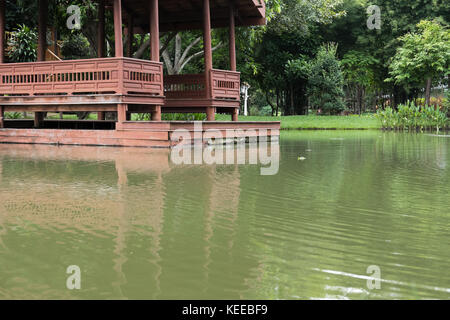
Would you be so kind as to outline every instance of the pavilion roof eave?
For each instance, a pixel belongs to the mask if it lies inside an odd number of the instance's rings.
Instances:
[[[161,23],[160,26],[160,32],[175,31],[198,30],[202,29],[202,22],[192,21],[194,22],[183,22]],[[244,21],[240,22],[236,21],[236,26],[240,27],[243,26],[247,27],[265,25],[266,23],[265,18],[249,18]],[[224,19],[217,20],[217,19],[211,22],[212,28],[225,28],[229,27],[229,22],[228,18]]]
[[[202,14],[202,0],[159,0],[159,11],[160,31],[164,32],[171,31],[198,30],[202,28],[203,23]],[[265,13],[265,5],[263,0],[234,0],[235,6],[237,12],[236,21],[236,26],[257,26],[266,24]],[[142,30],[148,30],[150,13],[149,12],[148,0],[122,0],[123,16],[133,15],[134,26]],[[229,26],[229,0],[211,0],[211,24],[213,28],[221,28]]]

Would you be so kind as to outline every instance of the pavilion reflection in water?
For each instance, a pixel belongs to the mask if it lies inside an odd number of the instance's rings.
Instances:
[[[226,285],[235,290],[225,294],[232,298],[239,298],[249,285],[258,281],[253,274],[260,268],[258,259],[250,259],[248,231],[238,225],[241,187],[241,170],[239,165],[174,165],[170,160],[170,150],[78,147],[68,146],[61,147],[30,145],[3,145],[0,152],[0,257],[12,257],[1,263],[14,277],[9,283],[1,285],[0,297],[55,298],[70,297],[70,293],[61,286],[65,281],[67,265],[78,264],[83,272],[86,297],[145,298],[181,298],[187,296],[206,298],[216,294],[217,282],[233,280]],[[233,264],[240,264],[246,271],[239,274],[231,274]],[[251,169],[252,174],[260,174],[256,167]]]

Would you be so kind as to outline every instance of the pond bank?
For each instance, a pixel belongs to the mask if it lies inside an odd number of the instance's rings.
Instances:
[[[364,114],[366,115],[330,116],[319,116],[315,115],[303,116],[282,116],[278,117],[264,116],[240,116],[239,121],[281,121],[281,130],[369,130],[374,129],[378,130],[381,129],[389,131],[400,131],[397,129],[389,129],[383,128],[380,120],[376,118],[375,114]],[[218,114],[216,118],[220,121],[227,120],[228,116]],[[439,131],[450,131],[450,126],[445,129]]]
[[[310,115],[308,116],[282,116],[278,117],[264,116],[240,116],[240,121],[275,121],[281,121],[281,129],[284,130],[358,130],[381,129],[381,122],[372,115],[366,115],[358,116],[360,115],[338,116],[322,116]],[[225,120],[225,117],[229,118],[228,116],[222,115],[217,115],[217,120]]]

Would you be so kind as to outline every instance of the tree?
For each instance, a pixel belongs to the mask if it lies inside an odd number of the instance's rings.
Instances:
[[[308,82],[308,92],[310,99],[311,106],[316,109],[320,109],[329,114],[336,114],[344,110],[344,104],[343,100],[344,94],[343,88],[344,80],[343,74],[341,70],[340,64],[336,56],[337,48],[336,44],[328,44],[322,46],[317,54],[317,56],[312,65]]]
[[[406,86],[412,86],[421,84],[425,84],[425,96],[426,104],[430,105],[431,91],[433,80],[439,81],[449,75],[450,57],[450,30],[446,27],[442,26],[439,22],[423,20],[417,26],[418,31],[409,33],[399,38],[402,45],[398,49],[390,65],[390,73],[392,77],[387,80],[393,81],[397,84],[402,84]]]
[[[320,45],[320,37],[313,32],[315,26],[308,26],[309,31],[305,33],[302,30],[294,29],[290,32],[284,32],[280,34],[270,29],[263,35],[261,42],[255,46],[254,56],[256,65],[256,75],[252,76],[257,79],[257,84],[266,94],[267,103],[275,109],[281,109],[285,115],[303,114],[307,114],[307,103],[306,88],[308,75],[303,66],[313,59]]]
[[[37,10],[38,1],[34,0],[14,0],[16,1],[7,0],[5,4],[6,4],[5,14],[6,22],[6,30],[12,30],[16,29],[19,25],[26,25],[31,28],[37,27],[37,16],[38,8]]]
[[[388,96],[393,106],[406,102],[406,100],[416,98],[421,89],[422,83],[419,87],[407,86],[393,82],[385,82],[386,78],[390,78],[389,67],[392,58],[401,44],[399,38],[407,33],[416,31],[416,25],[423,19],[431,20],[437,19],[443,24],[448,24],[450,16],[450,2],[439,0],[345,0],[342,9],[346,11],[347,16],[336,18],[332,24],[321,27],[320,33],[325,41],[339,43],[338,57],[343,58],[348,51],[356,51],[369,54],[378,62],[369,66],[369,72],[372,76],[372,82],[370,86],[379,98]],[[381,29],[370,30],[366,25],[368,17],[366,11],[369,5],[377,5],[381,10]]]
[[[312,61],[306,56],[301,55],[299,58],[292,60],[288,61],[285,67],[285,72],[287,77],[289,94],[289,101],[290,107],[294,114],[307,114],[307,99],[298,99],[298,97],[306,97],[306,92],[308,79],[310,75],[311,70],[310,66]]]
[[[51,2],[48,11],[54,13],[49,15],[53,20],[50,24],[57,28],[59,36],[64,39],[65,44],[68,48],[72,47],[76,49],[76,52],[68,55],[71,57],[76,59],[76,56],[91,57],[96,57],[98,45],[97,28],[98,22],[97,20],[98,4],[95,0],[56,0],[55,2]],[[69,30],[67,27],[67,20],[68,16],[67,9],[70,5],[75,5],[79,7],[81,12],[81,30]],[[112,44],[114,40],[114,31],[112,23],[106,23],[106,28],[105,33],[106,41],[110,43],[110,47],[114,47]],[[111,13],[109,10],[106,11],[107,19],[111,21]],[[83,44],[87,41],[89,45],[85,46]]]
[[[162,57],[165,63],[166,68],[169,75],[180,74],[189,62],[194,59],[204,56],[204,51],[203,47],[199,48],[199,45],[202,40],[202,36],[195,35],[193,32],[176,32],[174,38],[173,44],[168,43],[162,51]],[[213,52],[222,47],[223,43],[220,41],[217,45],[212,48]]]
[[[66,36],[62,44],[61,52],[64,57],[64,59],[68,60],[77,59],[85,59],[90,57],[90,53],[89,44],[88,40],[81,33],[75,32],[69,35],[71,36]]]
[[[269,22],[268,28],[272,28],[280,33],[292,30],[293,28],[302,29],[306,32],[310,22],[317,23],[330,23],[337,17],[345,15],[345,11],[339,10],[339,8],[342,4],[344,0],[268,0],[267,3]]]
[[[351,100],[356,102],[356,105],[359,109],[359,113],[361,114],[366,94],[368,90],[373,90],[374,78],[372,66],[379,62],[368,52],[356,51],[353,50],[346,53],[341,61],[341,64],[344,75],[346,90],[347,88],[347,93]]]
[[[252,46],[245,45],[241,52],[248,53],[246,58],[250,61],[243,66],[243,74],[257,80],[252,89],[258,87],[266,96],[266,100],[275,113],[280,107],[285,115],[302,114],[307,114],[307,98],[306,94],[307,74],[303,68],[315,55],[321,42],[321,37],[318,31],[318,24],[324,24],[329,23],[337,17],[344,15],[343,11],[338,8],[343,1],[317,0],[269,0],[267,4],[268,25],[263,28],[256,28],[250,29],[254,34],[248,38],[255,40],[249,42]]]

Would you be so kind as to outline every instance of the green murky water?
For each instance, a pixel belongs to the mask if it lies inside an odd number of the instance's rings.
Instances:
[[[317,299],[328,298],[371,299],[450,298],[450,137],[419,134],[399,134],[374,131],[337,132],[288,132],[283,134],[275,153],[279,154],[279,169],[276,175],[260,176],[260,165],[175,165],[168,150],[10,145],[0,145],[0,299],[34,298],[55,299],[63,298],[112,299]],[[68,290],[66,268],[75,264],[81,268],[81,290]],[[381,273],[381,289],[368,289],[367,267],[377,265]]]

